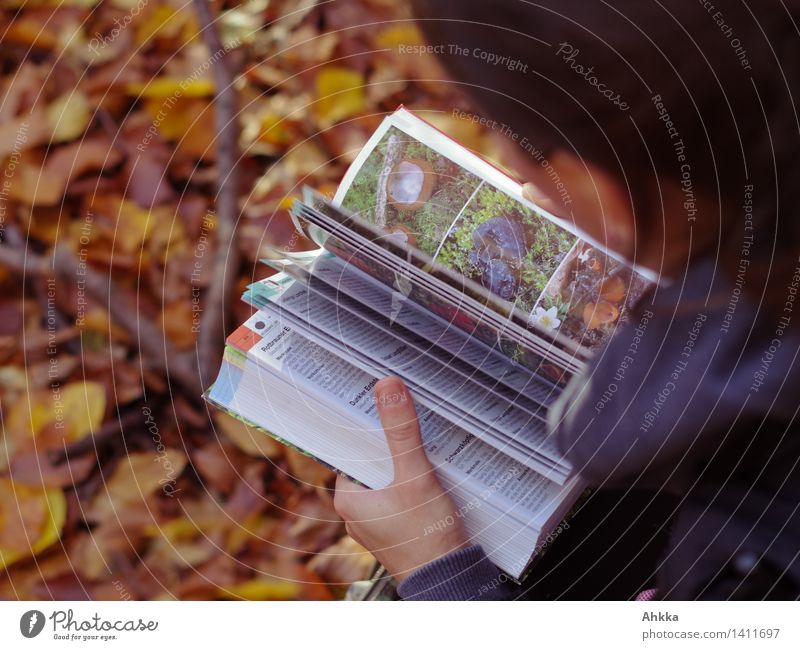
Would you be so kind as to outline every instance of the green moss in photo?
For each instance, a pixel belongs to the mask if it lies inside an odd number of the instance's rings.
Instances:
[[[399,226],[413,234],[419,249],[431,256],[435,253],[454,220],[480,183],[480,179],[447,158],[395,128],[391,127],[366,159],[345,196],[343,206],[375,224],[375,210],[381,173],[386,158],[389,139],[396,135],[398,159],[415,159],[427,161],[436,176],[433,192],[424,205],[415,210],[398,210],[390,203],[385,206],[386,225],[387,231]]]

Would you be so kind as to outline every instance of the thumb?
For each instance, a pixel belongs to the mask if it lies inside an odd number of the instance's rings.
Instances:
[[[432,466],[425,453],[416,412],[411,395],[401,379],[397,377],[386,377],[378,382],[375,387],[375,398],[378,412],[392,457],[394,469],[394,482],[399,483],[415,479],[432,471]]]

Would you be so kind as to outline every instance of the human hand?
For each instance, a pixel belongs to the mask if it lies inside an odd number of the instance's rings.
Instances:
[[[399,377],[386,377],[375,385],[375,399],[393,461],[394,481],[386,487],[376,490],[366,489],[339,475],[336,484],[334,508],[345,521],[348,533],[371,552],[399,582],[415,570],[452,551],[467,545],[467,536],[452,500],[439,483],[423,446],[418,422],[411,395]]]

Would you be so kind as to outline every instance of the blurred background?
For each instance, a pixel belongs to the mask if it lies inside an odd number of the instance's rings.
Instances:
[[[294,234],[286,209],[305,183],[329,195],[381,119],[403,103],[472,149],[494,157],[490,134],[452,111],[471,109],[430,56],[419,53],[420,37],[402,0],[255,0],[248,2],[194,0],[1,0],[0,5],[0,379],[0,597],[7,599],[337,599],[372,570],[372,557],[348,537],[331,504],[332,475],[321,466],[204,404],[199,396],[215,379],[225,336],[250,314],[239,298],[245,285],[270,273],[258,258],[308,246]]]

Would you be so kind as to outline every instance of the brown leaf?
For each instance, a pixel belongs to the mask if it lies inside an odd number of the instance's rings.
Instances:
[[[70,180],[90,171],[99,171],[117,164],[123,156],[113,147],[105,136],[93,136],[81,141],[55,148],[45,160],[44,165],[40,167],[30,163],[23,163],[12,179],[10,191],[11,197],[29,205],[56,205],[61,201]],[[4,128],[0,125],[0,139]]]
[[[231,457],[222,446],[211,443],[194,451],[191,456],[193,465],[198,471],[206,484],[224,493],[228,493],[239,478],[239,469],[235,465],[236,459]]]
[[[174,200],[176,194],[171,185],[167,173],[168,152],[159,141],[150,143],[144,151],[137,151],[137,155],[129,158],[126,163],[124,172],[128,179],[126,195],[144,209]]]
[[[190,302],[172,302],[163,308],[160,318],[167,336],[178,349],[186,349],[194,346],[196,340],[198,323],[194,320],[199,317]]]
[[[17,482],[32,487],[61,488],[80,483],[88,476],[95,464],[95,459],[90,455],[69,459],[59,464],[53,464],[50,453],[26,453],[16,455],[10,466],[10,476]]]
[[[145,506],[149,501],[150,496],[157,488],[167,485],[172,485],[182,471],[186,463],[186,458],[183,453],[173,449],[166,449],[159,453],[140,452],[132,453],[121,460],[110,480],[106,482],[104,488],[92,501],[86,511],[87,520],[100,521],[107,518],[126,518],[128,508],[136,506]]]

